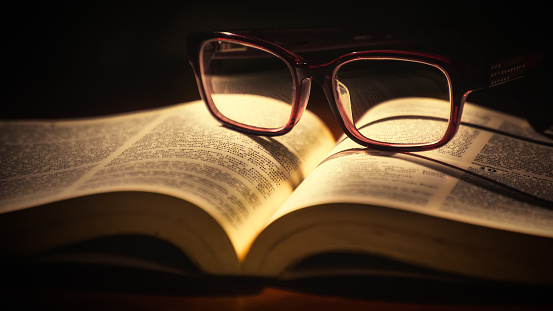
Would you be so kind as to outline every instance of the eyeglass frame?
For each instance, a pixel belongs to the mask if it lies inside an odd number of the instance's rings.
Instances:
[[[187,55],[194,72],[200,94],[214,118],[226,127],[240,132],[262,136],[279,136],[288,133],[299,121],[307,106],[312,80],[321,86],[332,111],[342,130],[350,139],[363,146],[377,150],[400,152],[424,151],[438,148],[446,144],[454,137],[460,126],[463,108],[468,95],[474,91],[505,83],[524,76],[532,70],[538,67],[544,55],[541,51],[494,61],[480,62],[456,58],[434,53],[391,49],[367,49],[348,52],[330,61],[322,62],[313,62],[279,45],[261,38],[239,33],[214,31],[192,33],[187,36]],[[348,110],[341,104],[338,93],[334,91],[337,87],[336,70],[345,63],[361,59],[365,60],[395,60],[422,63],[439,69],[447,77],[449,88],[450,114],[447,128],[441,139],[433,142],[412,144],[404,143],[389,143],[372,140],[364,137],[347,117],[341,117]],[[202,66],[200,56],[204,44],[214,41],[221,41],[246,45],[273,54],[285,63],[290,71],[294,85],[291,115],[288,121],[284,126],[274,129],[267,129],[251,126],[234,121],[220,113],[213,101],[208,88],[204,83]]]

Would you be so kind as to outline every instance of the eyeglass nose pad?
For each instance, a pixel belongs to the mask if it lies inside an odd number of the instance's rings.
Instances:
[[[301,87],[301,91],[300,98],[299,102],[300,104],[298,108],[298,116],[296,120],[296,123],[300,120],[302,115],[306,108],[310,93],[311,85],[311,79],[309,78],[304,78],[302,82]]]
[[[352,119],[351,100],[349,91],[345,85],[338,80],[335,81],[337,82],[336,86],[338,97],[340,104],[342,112],[345,113],[349,120],[353,120]]]

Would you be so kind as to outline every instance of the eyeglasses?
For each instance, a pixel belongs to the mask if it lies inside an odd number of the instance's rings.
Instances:
[[[346,135],[361,145],[381,150],[398,151],[422,151],[440,147],[452,139],[459,127],[464,103],[469,93],[475,90],[500,84],[523,76],[537,66],[542,56],[538,53],[485,62],[466,56],[445,56],[430,52],[423,43],[411,50],[389,49],[374,49],[375,45],[384,45],[368,35],[317,32],[320,40],[302,40],[303,33],[290,31],[283,34],[274,32],[257,35],[224,32],[194,33],[187,37],[188,56],[196,76],[200,93],[212,115],[227,127],[251,134],[273,136],[287,134],[299,120],[306,107],[312,81],[321,85],[332,110]],[[383,44],[401,46],[404,42],[399,40]]]

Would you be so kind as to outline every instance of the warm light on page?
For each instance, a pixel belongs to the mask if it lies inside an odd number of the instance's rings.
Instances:
[[[213,94],[213,100],[216,104],[219,111],[228,118],[244,124],[256,124],[256,126],[264,128],[277,128],[283,126],[287,122],[290,117],[291,105],[276,99],[269,97],[257,95],[243,94]],[[251,112],[256,110],[256,114]]]
[[[411,97],[396,99],[380,103],[369,110],[356,122],[357,126],[361,133],[367,137],[377,141],[384,141],[409,143],[432,142],[442,138],[448,125],[450,106],[449,101],[442,100],[431,98],[420,98]]]

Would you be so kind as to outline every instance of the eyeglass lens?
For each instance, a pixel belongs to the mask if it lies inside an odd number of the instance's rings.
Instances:
[[[204,43],[201,51],[200,58],[204,87],[208,88],[212,101],[219,112],[231,121],[250,126],[269,129],[281,128],[286,125],[291,115],[294,91],[294,83],[291,71],[286,62],[270,52],[254,47],[245,44],[214,40]]]
[[[412,61],[389,59],[357,59],[340,65],[335,71],[334,78],[334,84],[336,101],[341,104],[341,114],[343,119],[349,121],[365,137],[371,140],[388,143],[405,144],[418,144],[434,142],[442,138],[446,132],[451,108],[449,81],[446,75],[439,68],[426,64]]]

